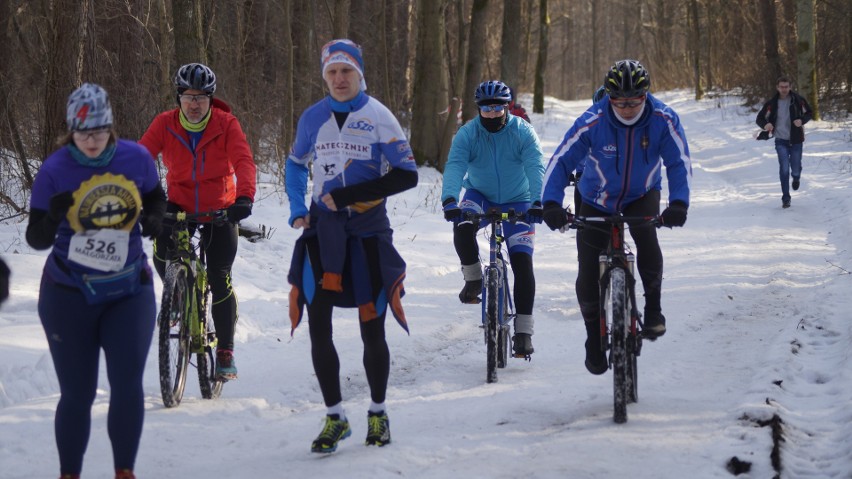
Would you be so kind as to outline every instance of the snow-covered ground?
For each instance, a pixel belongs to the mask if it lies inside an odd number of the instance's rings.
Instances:
[[[251,222],[275,228],[271,238],[254,244],[242,240],[233,278],[241,302],[236,351],[240,379],[227,385],[220,400],[203,400],[191,375],[182,405],[165,410],[160,399],[155,340],[145,373],[146,421],[136,468],[139,478],[439,477],[506,478],[724,478],[732,475],[725,467],[733,457],[751,464],[750,478],[773,478],[772,418],[779,418],[781,478],[852,478],[852,274],[852,147],[851,122],[812,122],[807,125],[802,188],[793,194],[792,209],[782,209],[773,143],[755,141],[754,113],[738,106],[738,97],[694,101],[689,90],[658,94],[680,114],[691,147],[694,173],[692,199],[686,227],[658,232],[666,260],[663,307],[668,320],[668,335],[644,346],[639,365],[639,402],[628,407],[629,421],[621,426],[612,422],[612,376],[591,376],[583,367],[585,333],[575,298],[576,256],[574,233],[558,234],[540,226],[535,256],[537,284],[535,351],[531,362],[513,359],[495,384],[485,384],[485,361],[478,307],[460,305],[456,296],[463,283],[452,244],[451,226],[440,215],[440,174],[423,167],[418,187],[388,200],[396,244],[409,265],[404,303],[411,330],[410,337],[390,319],[387,328],[392,357],[388,403],[393,443],[383,448],[363,447],[369,398],[354,310],[336,311],[336,343],[341,356],[344,402],[354,433],[334,454],[321,457],[308,451],[326,413],[311,366],[307,325],[290,338],[286,276],[297,231],[286,226],[289,208],[278,184],[261,184]],[[0,309],[0,478],[57,477],[59,469],[52,428],[59,388],[36,309],[40,273],[46,253],[33,251],[24,241],[25,223],[0,223],[0,252],[13,271],[10,300]],[[112,461],[105,425],[109,389],[103,366],[83,475],[90,478],[112,478]],[[547,100],[546,114],[531,115],[548,159],[566,130],[588,103]]]

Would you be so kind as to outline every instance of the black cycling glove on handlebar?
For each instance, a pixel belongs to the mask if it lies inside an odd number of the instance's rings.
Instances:
[[[253,204],[251,198],[245,196],[241,196],[236,199],[235,203],[227,208],[228,222],[237,223],[251,215]]]
[[[551,230],[555,230],[560,229],[567,225],[573,221],[573,216],[559,204],[555,202],[549,201],[544,204],[543,213],[543,220]]]
[[[540,224],[543,220],[543,211],[542,206],[540,201],[535,201],[529,209],[527,210],[526,215],[527,221],[530,223]]]
[[[662,226],[670,227],[681,227],[686,223],[688,206],[683,202],[675,199],[662,213],[660,217]]]
[[[444,217],[446,221],[455,223],[459,223],[462,219],[462,213],[455,199],[456,198],[449,198],[443,202],[443,207]]]

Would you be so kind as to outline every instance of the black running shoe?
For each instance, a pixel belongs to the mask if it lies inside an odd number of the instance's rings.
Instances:
[[[591,374],[598,375],[604,374],[608,368],[608,362],[605,354],[601,349],[600,338],[596,336],[591,338],[587,338],[585,345],[586,352],[585,367]]]
[[[465,285],[459,294],[459,298],[462,303],[469,304],[479,304],[481,301],[479,297],[482,291],[482,279],[477,280],[466,281]]]
[[[365,445],[370,446],[376,446],[381,447],[391,443],[391,437],[389,429],[389,419],[385,411],[378,413],[368,412],[368,433],[365,441]]]
[[[517,358],[525,358],[531,355],[534,351],[531,341],[531,335],[524,333],[516,333],[512,338],[514,356]]]
[[[320,434],[313,442],[310,450],[315,453],[331,453],[336,451],[338,444],[341,440],[345,439],[351,435],[351,431],[348,420],[344,419],[340,419],[339,415],[336,414],[332,415],[327,415],[325,419],[325,424]]]
[[[657,311],[652,312],[646,311],[642,331],[642,337],[652,341],[664,335],[666,331],[666,321],[664,316],[661,312]]]

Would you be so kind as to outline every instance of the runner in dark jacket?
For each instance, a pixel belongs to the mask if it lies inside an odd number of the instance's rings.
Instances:
[[[803,125],[812,119],[812,109],[805,99],[791,89],[791,81],[787,76],[781,76],[776,83],[777,93],[768,101],[764,104],[757,116],[756,122],[766,133],[765,137],[774,136],[779,165],[779,175],[782,192],[782,207],[787,208],[791,206],[790,183],[790,176],[792,176],[792,187],[794,191],[799,189],[802,169],[802,154],[805,138]]]

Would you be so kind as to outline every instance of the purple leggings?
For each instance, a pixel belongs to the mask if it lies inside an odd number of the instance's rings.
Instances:
[[[112,445],[115,468],[133,469],[143,427],[144,413],[143,373],[155,325],[156,305],[152,283],[143,284],[138,294],[100,305],[88,305],[79,289],[54,284],[51,280],[43,278],[40,291],[38,311],[47,338],[61,393],[55,416],[55,433],[62,474],[80,474],[91,427],[91,410],[96,394],[98,379],[100,350],[104,350],[110,394],[107,428]]]

